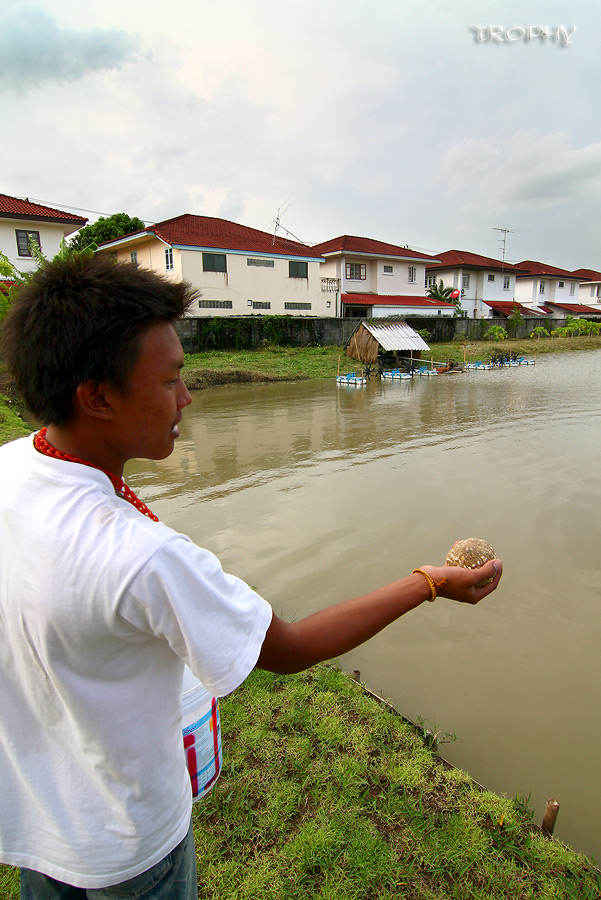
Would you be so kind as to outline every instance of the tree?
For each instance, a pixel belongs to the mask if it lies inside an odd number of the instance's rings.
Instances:
[[[108,217],[100,217],[96,222],[81,228],[69,243],[69,248],[80,251],[92,246],[145,229],[145,225],[138,217],[131,217],[124,212],[114,214]]]
[[[513,306],[513,310],[512,315],[508,317],[507,322],[508,328],[514,336],[517,332],[518,327],[524,322],[523,316],[522,316],[519,305],[514,301]]]
[[[507,339],[507,332],[505,328],[499,325],[492,325],[487,331],[484,335],[484,339],[490,339],[496,341],[501,341]]]
[[[549,332],[545,327],[541,326],[536,326],[529,336],[532,338],[536,338],[538,341],[542,337],[549,337]]]
[[[436,282],[427,289],[426,294],[429,298],[442,302],[446,302],[455,306],[454,317],[463,317],[465,313],[460,304],[460,296],[452,297],[451,294],[456,290],[450,286],[445,287],[442,278],[438,285]]]

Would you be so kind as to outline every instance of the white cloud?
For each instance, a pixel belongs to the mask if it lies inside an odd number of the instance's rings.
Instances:
[[[281,221],[291,232],[312,243],[347,231],[436,250],[457,246],[495,255],[493,224],[521,228],[521,258],[536,256],[528,242],[540,242],[539,259],[566,254],[559,264],[600,268],[595,208],[599,200],[599,126],[596,95],[586,81],[600,66],[591,31],[594,19],[586,4],[573,0],[568,21],[562,3],[490,3],[485,11],[478,0],[432,1],[427,5],[389,0],[347,0],[343,8],[337,0],[254,0],[179,0],[176,17],[151,0],[107,1],[97,7],[72,0],[39,0],[30,42],[15,43],[4,73],[4,116],[11,124],[11,141],[5,144],[2,191],[111,212],[122,210],[150,220],[191,212],[225,216],[265,230],[286,198],[294,195]],[[561,50],[555,46],[476,46],[469,26],[489,22],[578,25],[574,45]],[[26,22],[25,6],[17,1],[7,20]],[[13,94],[20,77],[29,90],[20,96]],[[30,58],[37,46],[39,66]]]
[[[59,27],[53,16],[41,8],[32,6],[16,6],[5,12],[0,21],[0,55],[2,62],[0,69],[0,88],[9,89],[21,94],[50,82],[63,83],[80,79],[87,73],[117,68],[134,59],[137,54],[136,41],[124,31],[116,29],[104,30],[94,28],[83,31],[76,31]]]

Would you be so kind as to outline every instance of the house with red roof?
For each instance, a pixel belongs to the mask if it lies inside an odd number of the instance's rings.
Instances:
[[[571,273],[580,279],[579,288],[578,302],[587,304],[593,306],[597,304],[601,305],[601,273],[595,270],[581,268]]]
[[[426,266],[426,288],[442,281],[445,287],[449,286],[461,291],[461,307],[470,318],[506,317],[505,310],[510,307],[508,315],[512,315],[516,289],[516,276],[522,271],[517,267],[501,261],[468,251],[448,250],[435,256],[441,262],[434,266]]]
[[[549,308],[556,305],[574,304],[578,302],[581,278],[572,272],[537,261],[527,260],[517,263],[517,268],[524,271],[516,275],[516,299],[529,308],[536,310],[544,307]]]
[[[62,240],[85,225],[88,219],[83,217],[24,199],[0,194],[0,250],[20,272],[31,271],[35,266],[35,261],[32,255],[31,244],[37,246],[47,258],[51,258],[57,254]]]
[[[141,231],[106,242],[99,247],[98,252],[112,253],[118,261],[130,261],[178,280],[185,279],[202,292],[190,314],[194,316],[266,314],[301,316],[335,316],[336,312],[334,296],[322,290],[320,268],[321,254],[313,248],[277,235],[271,234],[224,219],[190,214],[184,214],[155,224]]]
[[[453,316],[456,308],[451,304],[433,300],[425,296],[425,270],[427,264],[435,264],[436,260],[431,256],[411,249],[368,238],[349,235],[343,235],[313,246],[324,257],[321,267],[322,281],[340,292],[340,315],[345,317],[374,318],[389,316]]]

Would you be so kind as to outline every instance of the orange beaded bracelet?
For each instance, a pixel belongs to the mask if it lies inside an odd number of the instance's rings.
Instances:
[[[412,574],[419,573],[425,577],[427,581],[431,591],[431,595],[428,599],[429,602],[434,602],[438,596],[438,592],[442,586],[446,583],[446,579],[443,579],[440,583],[435,582],[427,572],[420,568],[417,568],[413,570]]]

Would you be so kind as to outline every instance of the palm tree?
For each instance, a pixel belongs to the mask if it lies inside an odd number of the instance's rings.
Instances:
[[[442,278],[438,285],[436,282],[427,289],[426,294],[429,298],[434,299],[438,301],[452,303],[451,296],[450,296],[454,289],[453,287],[449,286],[445,287]]]
[[[436,282],[427,289],[426,294],[429,298],[439,301],[449,303],[455,306],[455,316],[459,317],[465,315],[461,305],[460,296],[454,297],[450,296],[457,290],[451,286],[445,287],[442,278],[438,285]]]

